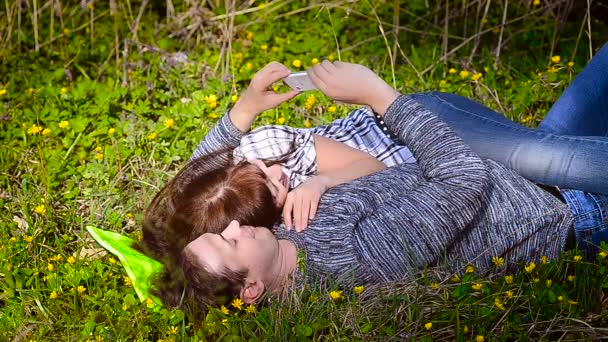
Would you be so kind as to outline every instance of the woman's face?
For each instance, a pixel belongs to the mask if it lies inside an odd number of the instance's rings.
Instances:
[[[282,208],[285,202],[289,190],[288,188],[289,180],[286,174],[282,172],[282,168],[279,164],[275,164],[269,167],[265,165],[264,161],[258,160],[254,160],[250,162],[259,167],[265,174],[269,180],[268,186],[271,192],[274,197],[277,207]]]

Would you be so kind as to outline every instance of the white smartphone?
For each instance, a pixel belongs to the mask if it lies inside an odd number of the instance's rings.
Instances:
[[[317,89],[310,79],[306,71],[302,71],[300,72],[291,73],[291,74],[283,79],[283,82],[293,89],[299,91],[304,91]]]

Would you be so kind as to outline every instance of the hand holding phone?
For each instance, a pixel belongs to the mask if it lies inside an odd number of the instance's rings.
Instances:
[[[299,91],[304,91],[318,89],[313,83],[309,77],[306,71],[298,72],[292,73],[288,76],[283,79],[284,83],[294,90]]]

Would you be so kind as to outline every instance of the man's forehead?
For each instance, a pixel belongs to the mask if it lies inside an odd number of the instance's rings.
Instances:
[[[217,234],[205,233],[187,245],[188,251],[195,257],[200,264],[210,271],[217,272],[224,269],[224,262],[221,251],[221,244],[225,241]]]

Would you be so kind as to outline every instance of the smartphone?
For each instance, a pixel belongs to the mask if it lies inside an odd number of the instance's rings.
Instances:
[[[283,79],[283,82],[293,89],[299,91],[304,91],[317,89],[310,79],[306,71],[302,71],[300,72],[291,73],[291,74]]]

